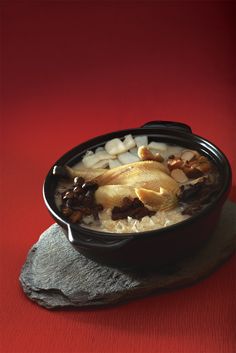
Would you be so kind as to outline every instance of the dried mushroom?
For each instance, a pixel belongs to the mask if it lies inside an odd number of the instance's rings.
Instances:
[[[210,177],[203,177],[198,179],[187,185],[183,185],[180,187],[180,191],[178,195],[178,199],[180,203],[184,205],[184,210],[183,208],[182,214],[187,215],[185,214],[192,215],[196,212],[201,210],[204,205],[210,202],[213,196],[217,193],[219,189],[219,185],[216,180],[212,181]]]
[[[151,216],[156,213],[152,211],[151,211],[147,208],[144,205],[138,198],[134,198],[133,200],[126,197],[123,200],[122,206],[120,207],[114,207],[112,210],[112,220],[115,220],[124,219],[128,217],[134,218],[139,220],[146,216]]]

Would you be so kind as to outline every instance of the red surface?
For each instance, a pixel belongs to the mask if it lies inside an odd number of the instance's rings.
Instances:
[[[55,160],[67,150],[83,141],[96,135],[118,129],[139,126],[149,120],[157,119],[178,120],[191,125],[194,132],[209,139],[220,147],[227,155],[234,170],[236,166],[235,155],[235,90],[235,2],[210,2],[122,3],[108,2],[104,3],[46,2],[38,3],[2,3],[3,35],[2,74],[3,78],[1,134],[2,179],[3,183],[1,209],[2,216],[0,253],[1,269],[1,353],[64,353],[75,352],[98,353],[154,352],[167,353],[232,353],[236,351],[234,323],[235,313],[235,257],[231,259],[215,273],[200,283],[188,288],[139,300],[113,308],[84,311],[49,312],[28,300],[19,286],[18,277],[28,250],[52,221],[43,203],[41,192],[44,177]],[[230,195],[236,200],[235,192]]]

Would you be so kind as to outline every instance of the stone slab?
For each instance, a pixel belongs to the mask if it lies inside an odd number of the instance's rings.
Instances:
[[[75,251],[66,238],[60,226],[54,224],[41,235],[38,241],[30,250],[20,275],[20,283],[25,293],[31,300],[48,309],[54,309],[70,307],[79,308],[84,307],[113,305],[156,292],[179,287],[189,285],[209,275],[234,252],[236,241],[236,204],[227,200],[224,206],[220,221],[216,230],[209,241],[200,251],[190,258],[180,261],[173,267],[167,267],[154,272],[142,273],[125,271],[98,264]]]

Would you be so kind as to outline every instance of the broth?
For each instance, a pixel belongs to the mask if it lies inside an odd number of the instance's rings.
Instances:
[[[130,233],[148,231],[169,226],[182,221],[201,211],[212,200],[219,190],[219,174],[213,162],[207,157],[194,150],[190,150],[180,146],[150,140],[147,136],[135,136],[129,135],[121,139],[114,139],[107,142],[105,146],[86,152],[81,161],[70,168],[66,166],[53,171],[59,178],[55,196],[55,201],[58,208],[67,220],[93,230],[116,233]]]

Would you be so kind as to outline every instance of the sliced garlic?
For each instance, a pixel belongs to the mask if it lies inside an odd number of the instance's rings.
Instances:
[[[117,155],[119,154],[127,151],[127,149],[123,142],[119,139],[117,138],[115,138],[109,141],[105,144],[105,150],[111,155]]]
[[[148,137],[146,136],[138,136],[134,137],[134,139],[136,143],[137,147],[143,146],[147,146],[148,142]]]
[[[124,152],[126,153],[119,154],[118,157],[119,161],[123,164],[128,164],[140,161],[140,159],[133,154],[129,152]]]

